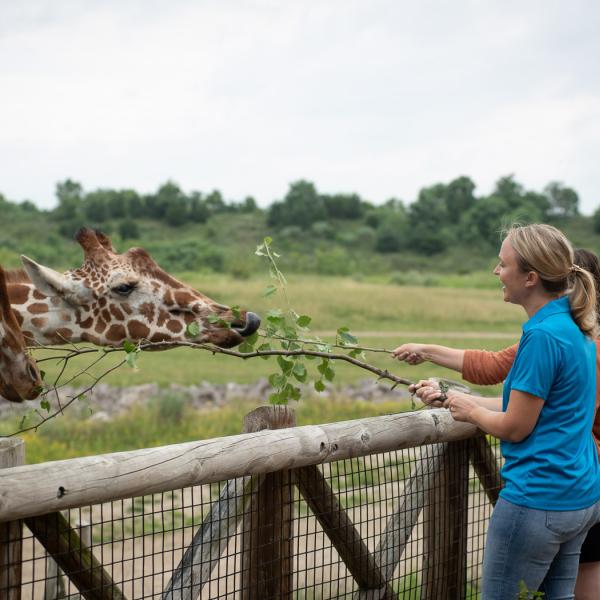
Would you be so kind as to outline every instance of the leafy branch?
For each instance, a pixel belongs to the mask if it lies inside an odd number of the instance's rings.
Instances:
[[[318,392],[325,391],[327,382],[335,380],[335,362],[342,361],[367,371],[377,376],[379,380],[389,380],[392,384],[392,389],[399,385],[411,385],[411,381],[369,364],[366,358],[367,353],[391,353],[390,349],[363,347],[346,326],[338,327],[333,344],[309,333],[312,319],[309,315],[297,313],[291,306],[287,292],[287,280],[278,265],[279,254],[272,249],[272,239],[267,237],[256,249],[255,254],[267,261],[271,279],[275,282],[266,287],[263,294],[266,298],[273,298],[280,292],[285,298],[286,310],[274,308],[267,312],[263,330],[250,336],[235,350],[221,348],[212,344],[189,341],[155,342],[143,341],[137,344],[126,341],[122,348],[79,347],[72,343],[66,348],[50,348],[59,354],[39,359],[39,363],[57,360],[61,367],[54,381],[43,393],[40,400],[40,409],[34,409],[24,416],[17,432],[10,435],[36,429],[63,412],[68,406],[92,393],[95,386],[110,373],[126,364],[135,370],[140,351],[184,347],[188,347],[247,360],[255,358],[267,360],[275,356],[277,369],[267,377],[273,390],[269,397],[271,404],[285,404],[290,400],[299,400],[303,391],[300,385],[309,383],[309,369],[314,362],[313,388]],[[57,391],[81,375],[90,377],[92,381],[83,392],[70,397],[62,405]],[[99,375],[94,375],[91,370],[114,352],[120,353],[125,352],[125,357]],[[93,355],[89,364],[67,379],[63,380],[69,362],[85,355]],[[200,331],[199,323],[193,322],[188,325],[186,333],[191,337],[196,337]],[[222,327],[231,326],[220,317],[209,317],[209,321]],[[39,422],[26,427],[27,419],[35,414],[39,418]],[[240,307],[231,307],[234,320],[240,319]],[[58,408],[53,411],[49,399],[50,394],[54,394]]]

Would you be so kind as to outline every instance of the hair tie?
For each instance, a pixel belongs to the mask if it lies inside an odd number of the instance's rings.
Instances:
[[[576,264],[574,264],[570,267],[569,271],[572,272],[583,272],[584,270],[583,268]]]

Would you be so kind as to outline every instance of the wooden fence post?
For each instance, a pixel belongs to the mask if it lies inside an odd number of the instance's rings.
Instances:
[[[0,523],[0,597],[4,600],[21,600],[22,552],[22,520]],[[1,438],[0,443],[0,469],[24,464],[25,457],[23,440],[18,438]]]
[[[484,435],[480,435],[468,441],[470,458],[474,469],[491,504],[494,507],[498,499],[502,484],[499,466],[493,449]]]
[[[54,559],[49,555],[46,556],[46,577],[44,593],[44,600],[57,600],[64,597],[66,593],[66,587],[64,574]],[[80,522],[76,527],[82,542],[89,549],[92,545],[92,529],[90,524]],[[71,594],[69,600],[75,600],[82,597],[76,594]],[[62,515],[67,519],[67,514]]]
[[[291,598],[293,583],[293,493],[290,470],[284,470],[267,474],[250,501],[248,510],[244,515],[242,530],[242,600],[278,600]],[[293,410],[283,406],[261,406],[244,417],[244,432],[250,433],[268,429],[281,429],[295,426],[295,415]]]
[[[439,463],[439,470],[429,493],[429,497],[424,510],[423,579],[422,600],[461,600],[465,598],[466,590],[466,564],[468,509],[468,481],[469,467],[468,444],[466,440],[441,445],[442,459]]]

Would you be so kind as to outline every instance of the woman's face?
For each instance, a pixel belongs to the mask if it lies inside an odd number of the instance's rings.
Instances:
[[[527,290],[526,283],[528,279],[528,273],[522,271],[519,265],[518,255],[510,243],[509,238],[505,238],[502,244],[499,254],[500,261],[494,270],[494,274],[498,276],[503,286],[504,301],[517,304],[521,304]]]

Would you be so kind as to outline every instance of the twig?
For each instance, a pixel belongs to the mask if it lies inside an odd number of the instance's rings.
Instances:
[[[67,402],[54,412],[44,417],[36,409],[36,413],[40,416],[41,420],[37,423],[28,427],[20,429],[5,436],[0,436],[1,437],[12,437],[28,431],[36,430],[41,426],[63,412],[64,410],[79,398],[89,392],[104,378],[112,372],[124,365],[127,361],[123,360],[118,363],[94,379],[93,383],[75,396],[71,396]]]
[[[375,374],[381,379],[387,379],[392,381],[397,385],[412,385],[412,381],[391,374],[387,369],[383,370],[361,361],[347,355],[307,350],[303,349],[299,350],[272,350],[260,351],[256,350],[248,353],[243,353],[206,344],[191,342],[160,342],[150,343],[144,343],[139,346],[141,350],[166,348],[180,346],[202,349],[207,350],[215,354],[222,354],[239,358],[246,359],[269,356],[313,356],[327,359],[344,361]]]

